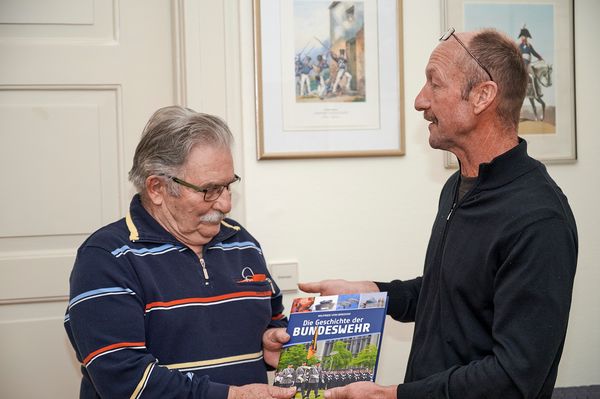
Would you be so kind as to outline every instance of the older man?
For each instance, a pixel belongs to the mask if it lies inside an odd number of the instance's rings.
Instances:
[[[270,278],[259,243],[238,223],[224,216],[232,209],[230,186],[241,179],[234,173],[231,151],[232,135],[224,122],[216,117],[175,106],[158,110],[148,122],[136,151],[129,176],[137,191],[126,217],[95,232],[79,248],[70,281],[70,299],[64,325],[83,368],[80,398],[290,398],[295,390],[267,386],[267,366],[277,366],[280,344],[288,340],[280,291]]]
[[[383,283],[334,280],[301,284],[303,290],[326,295],[353,292],[387,291],[390,295],[388,313],[399,321],[416,323],[404,384],[384,387],[366,381],[326,392],[326,398],[462,398],[551,398],[565,337],[577,260],[578,239],[575,221],[565,196],[548,174],[544,165],[528,156],[526,142],[516,135],[520,108],[525,95],[527,72],[519,50],[510,38],[491,30],[457,34],[451,29],[430,56],[426,71],[426,82],[415,101],[415,106],[429,122],[429,142],[432,147],[453,152],[460,160],[460,170],[451,176],[443,188],[426,256],[423,276],[412,280]]]

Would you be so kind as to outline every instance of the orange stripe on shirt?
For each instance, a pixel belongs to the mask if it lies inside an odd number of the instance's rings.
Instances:
[[[275,315],[270,319],[275,320],[279,320],[284,318],[286,316],[282,313],[280,313]]]
[[[271,296],[271,291],[256,292],[252,291],[246,291],[242,292],[238,292],[216,296],[211,297],[199,298],[189,298],[170,301],[164,302],[153,302],[146,305],[146,311],[158,307],[170,307],[178,305],[196,303],[207,303],[218,302],[224,300],[243,297],[264,297]]]
[[[83,361],[84,365],[88,363],[91,359],[100,354],[104,352],[106,352],[115,349],[127,347],[137,347],[144,346],[146,342],[121,342],[123,343],[118,343],[110,345],[107,346],[99,349],[89,354]]]

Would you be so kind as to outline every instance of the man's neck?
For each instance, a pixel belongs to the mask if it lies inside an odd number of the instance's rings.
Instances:
[[[508,151],[518,145],[518,137],[517,133],[514,129],[508,130],[496,126],[491,128],[474,132],[462,148],[458,148],[453,151],[460,161],[462,175],[468,177],[474,177],[478,176],[479,170],[479,165],[483,163],[488,163],[498,156]]]
[[[142,205],[146,210],[165,230],[171,234],[178,240],[186,245],[200,258],[202,257],[203,246],[191,243],[173,227],[175,225],[170,217],[169,219],[167,212],[163,209],[154,205],[150,200],[142,196],[141,199]]]

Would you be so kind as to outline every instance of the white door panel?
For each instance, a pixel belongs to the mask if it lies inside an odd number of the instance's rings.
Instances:
[[[68,279],[77,247],[94,230],[124,215],[133,191],[126,179],[134,149],[148,117],[159,107],[176,103],[181,96],[175,69],[179,33],[174,30],[179,26],[177,2],[160,0],[0,0],[0,169],[2,173],[2,188],[0,192],[0,349],[3,367],[0,373],[0,397],[13,398],[49,397],[54,398],[74,398],[78,396],[79,368],[63,328],[63,320],[68,294]]]

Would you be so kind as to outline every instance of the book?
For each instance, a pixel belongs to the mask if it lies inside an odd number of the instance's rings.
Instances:
[[[297,390],[296,398],[323,398],[323,390],[361,381],[375,381],[387,307],[387,292],[382,292],[295,298],[292,303],[287,331],[291,340],[283,346],[278,366],[275,372],[274,385],[286,387],[296,386]]]

